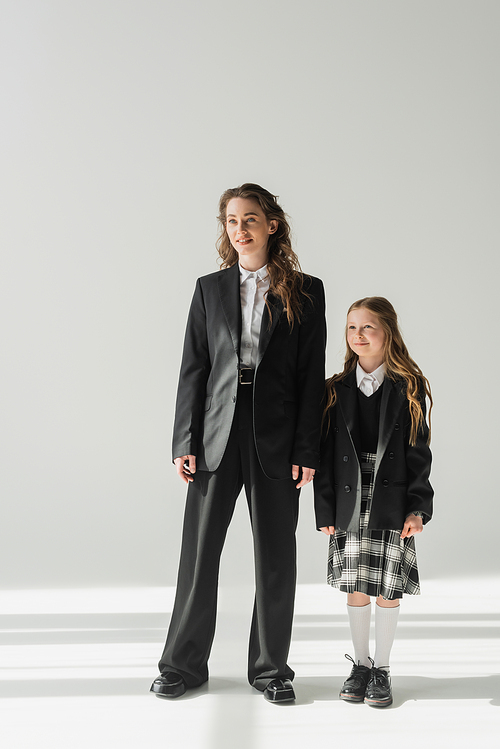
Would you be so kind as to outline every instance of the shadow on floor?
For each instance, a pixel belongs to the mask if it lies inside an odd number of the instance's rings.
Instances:
[[[448,678],[435,678],[416,676],[396,676],[392,678],[394,702],[391,709],[397,708],[410,701],[449,700],[468,700],[472,699],[487,700],[494,706],[500,706],[500,673],[486,676]],[[295,683],[298,704],[307,704],[317,701],[335,701],[339,700],[338,694],[343,680],[336,677],[309,677],[304,679],[297,679]],[[355,709],[358,705],[348,705]]]
[[[129,696],[147,696],[156,697],[148,692],[153,678],[126,678],[118,679],[82,679],[24,680],[0,681],[0,698],[39,698]],[[493,706],[500,706],[500,674],[479,677],[435,678],[416,676],[393,677],[394,702],[393,710],[410,701],[449,700],[488,700]],[[279,707],[310,704],[317,701],[337,701],[342,678],[336,677],[309,677],[295,679],[296,702]],[[223,678],[213,677],[205,684],[186,693],[177,701],[183,701],[203,698],[207,695],[216,696],[228,695],[263,699],[261,693],[251,687],[244,678]],[[160,700],[171,704],[171,700]]]

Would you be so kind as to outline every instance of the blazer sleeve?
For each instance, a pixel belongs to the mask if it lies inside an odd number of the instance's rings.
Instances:
[[[412,447],[409,442],[410,419],[407,424],[408,439],[405,440],[407,478],[408,482],[407,493],[407,502],[405,510],[405,516],[415,511],[421,511],[424,515],[423,520],[424,524],[431,519],[433,512],[433,490],[429,480],[432,458],[430,449],[427,443],[429,430],[426,420],[425,395],[421,400],[424,416],[424,421],[418,432],[416,444]]]
[[[201,282],[198,278],[190,309],[185,335],[177,394],[173,435],[172,459],[189,454],[197,455],[199,433],[202,413],[204,409],[207,379],[210,371],[210,362],[206,322],[206,312]]]
[[[326,419],[321,444],[321,461],[319,470],[316,471],[313,484],[314,492],[314,501],[316,521],[316,526],[318,530],[322,527],[335,526],[336,506],[333,465],[334,445],[334,434],[333,423],[328,430],[328,422]]]
[[[325,295],[322,280],[312,277],[310,286],[306,289],[311,298],[305,305],[305,311],[299,325],[299,342],[296,374],[297,378],[298,410],[294,440],[291,457],[292,464],[315,469],[319,468],[320,456],[321,422],[325,375],[326,324],[325,315]]]

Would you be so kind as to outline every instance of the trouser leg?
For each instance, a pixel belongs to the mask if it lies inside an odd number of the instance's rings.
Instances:
[[[213,473],[198,471],[193,482],[189,486],[184,521],[183,536],[175,601],[165,647],[159,665],[160,670],[170,670],[182,675],[188,687],[197,686],[208,679],[208,661],[215,629],[220,558],[227,531],[242,484],[237,442],[232,431],[224,457],[218,470]]]
[[[254,539],[255,573],[256,591],[249,646],[248,677],[250,684],[263,691],[272,678],[294,678],[294,673],[287,663],[293,619],[296,578],[296,551],[295,534],[298,517],[298,502],[300,491],[295,488],[294,479],[272,480],[266,477],[262,469],[255,449],[253,431],[251,428],[239,430],[241,462]]]

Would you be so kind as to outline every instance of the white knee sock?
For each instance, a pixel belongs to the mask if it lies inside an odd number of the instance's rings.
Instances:
[[[347,605],[350,629],[352,640],[354,647],[354,659],[357,664],[370,667],[371,665],[369,658],[369,641],[371,610],[371,602],[364,606],[355,606]]]
[[[389,661],[396,630],[400,607],[386,608],[376,605],[375,608],[375,649],[374,666],[377,667],[389,668]]]

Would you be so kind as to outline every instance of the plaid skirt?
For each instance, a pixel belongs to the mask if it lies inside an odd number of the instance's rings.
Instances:
[[[388,600],[402,598],[403,594],[420,594],[420,589],[414,537],[400,539],[400,531],[388,530],[367,530],[374,485],[374,470],[376,454],[370,453],[361,453],[362,484],[362,499],[360,516],[359,533],[346,531],[339,529],[330,537],[327,580],[329,584],[347,593],[360,592],[370,596],[381,596]]]

